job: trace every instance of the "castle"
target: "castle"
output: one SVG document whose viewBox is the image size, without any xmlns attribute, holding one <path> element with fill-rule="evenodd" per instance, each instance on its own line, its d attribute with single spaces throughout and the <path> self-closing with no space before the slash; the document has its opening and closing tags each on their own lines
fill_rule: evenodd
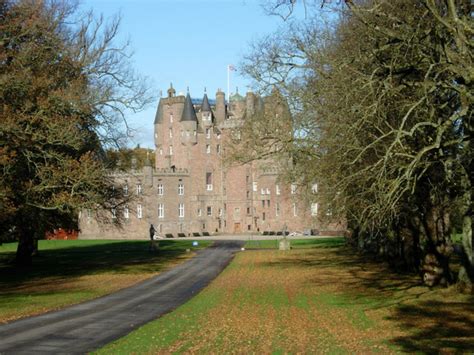
<svg viewBox="0 0 474 355">
<path fill-rule="evenodd" d="M 154 121 L 154 140 L 156 148 L 154 170 L 149 163 L 141 171 L 114 172 L 113 177 L 126 193 L 135 195 L 131 203 L 119 209 L 111 211 L 112 219 L 120 213 L 124 222 L 121 228 L 115 227 L 113 223 L 98 222 L 89 211 L 84 211 L 79 217 L 80 238 L 130 238 L 139 239 L 148 238 L 148 229 L 152 223 L 159 234 L 175 237 L 208 234 L 270 233 L 283 230 L 298 231 L 321 229 L 316 218 L 320 210 L 317 200 L 307 204 L 299 200 L 295 185 L 284 184 L 278 180 L 278 168 L 267 162 L 256 161 L 242 165 L 226 164 L 224 154 L 231 136 L 236 134 L 238 128 L 247 117 L 260 110 L 271 110 L 277 115 L 285 110 L 289 112 L 288 107 L 280 102 L 272 101 L 270 96 L 264 99 L 249 91 L 245 97 L 235 93 L 226 104 L 225 93 L 220 90 L 216 93 L 215 103 L 212 107 L 206 93 L 200 105 L 193 105 L 190 95 L 177 95 L 171 84 L 166 97 L 160 98 Z M 334 230 L 343 228 L 337 224 L 328 227 Z M 313 192 L 317 192 L 317 185 L 313 184 Z"/>
</svg>

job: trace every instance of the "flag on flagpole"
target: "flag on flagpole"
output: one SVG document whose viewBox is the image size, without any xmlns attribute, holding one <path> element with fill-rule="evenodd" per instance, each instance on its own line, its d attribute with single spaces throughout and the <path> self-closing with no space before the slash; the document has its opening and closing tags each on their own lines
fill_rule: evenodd
<svg viewBox="0 0 474 355">
<path fill-rule="evenodd" d="M 236 71 L 236 69 L 234 65 L 230 64 L 228 66 L 228 70 L 232 71 Z"/>
</svg>

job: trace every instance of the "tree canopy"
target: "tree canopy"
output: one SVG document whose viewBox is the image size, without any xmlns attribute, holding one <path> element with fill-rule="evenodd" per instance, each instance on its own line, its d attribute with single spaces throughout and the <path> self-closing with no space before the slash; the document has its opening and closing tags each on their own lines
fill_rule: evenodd
<svg viewBox="0 0 474 355">
<path fill-rule="evenodd" d="M 283 152 L 292 154 L 294 163 L 288 175 L 305 176 L 307 181 L 318 181 L 321 187 L 318 198 L 335 217 L 346 218 L 354 240 L 361 249 L 377 252 L 392 261 L 422 271 L 427 284 L 453 282 L 449 266 L 452 249 L 451 235 L 455 226 L 463 230 L 464 273 L 472 275 L 473 130 L 472 111 L 473 102 L 472 35 L 474 30 L 469 1 L 401 0 L 394 1 L 374 0 L 360 2 L 346 1 L 336 6 L 337 16 L 322 17 L 308 16 L 301 24 L 292 20 L 287 29 L 267 37 L 255 44 L 244 62 L 244 69 L 263 90 L 271 86 L 278 86 L 292 103 L 294 135 L 293 140 Z M 288 19 L 297 1 L 273 3 L 273 11 Z M 328 6 L 329 2 L 305 2 L 307 9 L 315 9 L 314 4 Z M 287 11 L 282 15 L 277 11 Z"/>
</svg>

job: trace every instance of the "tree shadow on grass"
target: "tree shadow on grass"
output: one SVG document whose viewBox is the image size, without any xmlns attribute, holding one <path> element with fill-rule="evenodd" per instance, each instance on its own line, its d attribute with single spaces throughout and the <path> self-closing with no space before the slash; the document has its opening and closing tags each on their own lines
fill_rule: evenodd
<svg viewBox="0 0 474 355">
<path fill-rule="evenodd" d="M 471 300 L 466 302 L 454 302 L 424 301 L 417 304 L 401 305 L 396 308 L 395 315 L 389 318 L 400 324 L 402 328 L 406 330 L 408 335 L 398 337 L 390 341 L 397 345 L 405 352 L 417 352 L 421 351 L 425 353 L 454 352 L 460 352 L 465 353 L 474 351 L 474 300 L 471 296 Z"/>
<path fill-rule="evenodd" d="M 0 289 L 2 293 L 6 293 L 19 290 L 26 284 L 33 281 L 36 285 L 47 284 L 85 275 L 91 275 L 107 273 L 121 273 L 130 274 L 153 273 L 162 270 L 165 264 L 185 254 L 187 249 L 192 247 L 191 241 L 161 241 L 159 251 L 149 251 L 150 241 L 119 241 L 100 244 L 82 245 L 73 243 L 68 247 L 66 242 L 62 248 L 40 250 L 39 254 L 33 258 L 33 266 L 26 268 L 17 266 L 10 262 L 14 256 L 13 252 L 0 254 Z"/>
</svg>

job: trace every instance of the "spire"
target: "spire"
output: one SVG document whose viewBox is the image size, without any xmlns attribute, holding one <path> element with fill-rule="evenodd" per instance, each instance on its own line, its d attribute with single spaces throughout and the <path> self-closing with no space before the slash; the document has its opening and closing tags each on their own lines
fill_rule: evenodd
<svg viewBox="0 0 474 355">
<path fill-rule="evenodd" d="M 209 103 L 207 94 L 205 93 L 202 101 L 201 110 L 203 112 L 211 112 L 211 108 Z"/>
<path fill-rule="evenodd" d="M 160 98 L 158 106 L 155 117 L 154 124 L 157 124 L 162 123 L 163 119 L 163 110 L 161 102 L 162 99 Z"/>
<path fill-rule="evenodd" d="M 197 117 L 190 96 L 189 92 L 188 92 L 185 99 L 184 107 L 181 119 L 181 121 L 196 121 L 197 123 Z"/>
</svg>

